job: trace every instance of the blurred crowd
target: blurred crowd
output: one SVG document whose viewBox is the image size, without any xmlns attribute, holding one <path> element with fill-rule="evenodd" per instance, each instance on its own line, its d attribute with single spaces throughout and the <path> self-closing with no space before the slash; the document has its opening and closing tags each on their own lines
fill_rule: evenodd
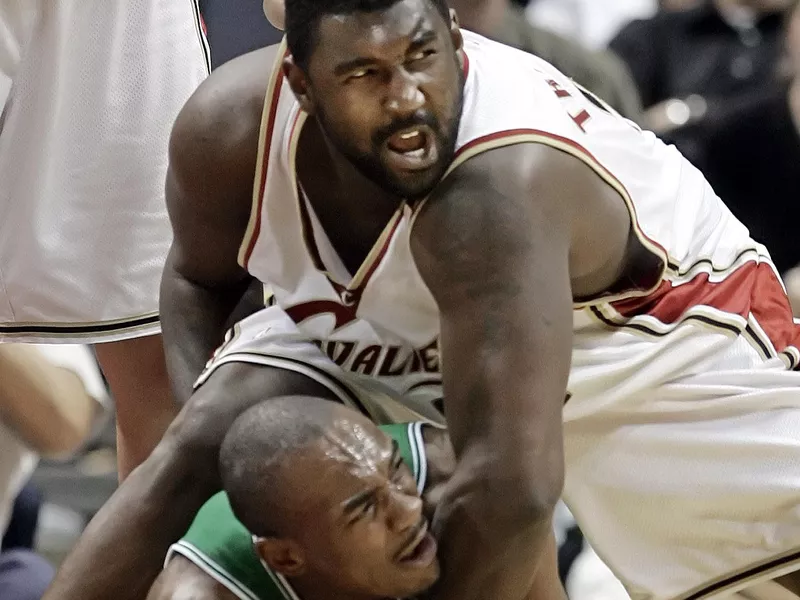
<svg viewBox="0 0 800 600">
<path fill-rule="evenodd" d="M 798 0 L 471 0 L 450 0 L 462 26 L 544 58 L 626 117 L 672 143 L 703 171 L 731 210 L 769 250 L 784 278 L 796 309 L 800 311 L 800 246 L 794 240 L 794 224 L 800 217 L 800 89 L 800 9 Z M 4 534 L 0 556 L 0 596 L 37 600 L 52 575 L 52 567 L 115 486 L 113 406 L 91 350 L 80 346 L 37 347 L 9 344 L 0 346 L 0 534 Z M 261 4 L 254 0 L 200 0 L 215 66 L 250 50 L 279 41 L 280 35 L 263 17 Z M 572 600 L 614 600 L 627 597 L 593 556 L 565 510 L 559 517 L 562 570 Z"/>
</svg>

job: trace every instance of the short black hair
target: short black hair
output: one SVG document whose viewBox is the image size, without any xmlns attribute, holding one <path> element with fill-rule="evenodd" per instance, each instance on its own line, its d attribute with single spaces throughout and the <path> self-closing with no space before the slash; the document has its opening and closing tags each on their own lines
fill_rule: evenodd
<svg viewBox="0 0 800 600">
<path fill-rule="evenodd" d="M 346 15 L 358 12 L 368 13 L 388 9 L 402 0 L 285 0 L 285 29 L 288 47 L 296 64 L 305 70 L 314 47 L 318 24 L 322 17 L 330 15 L 342 14 Z M 447 0 L 426 0 L 433 4 L 446 23 L 450 24 L 450 14 Z"/>
<path fill-rule="evenodd" d="M 251 533 L 263 537 L 285 536 L 287 500 L 283 494 L 288 473 L 284 467 L 287 460 L 322 437 L 333 422 L 333 411 L 345 408 L 337 403 L 320 398 L 293 396 L 267 400 L 249 409 L 238 417 L 228 432 L 220 449 L 219 466 L 224 489 L 227 493 L 235 515 Z"/>
</svg>

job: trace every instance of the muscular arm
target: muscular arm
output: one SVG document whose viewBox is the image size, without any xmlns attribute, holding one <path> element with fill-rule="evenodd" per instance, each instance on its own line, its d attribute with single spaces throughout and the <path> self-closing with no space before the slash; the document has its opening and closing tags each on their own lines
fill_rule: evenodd
<svg viewBox="0 0 800 600">
<path fill-rule="evenodd" d="M 438 505 L 447 489 L 447 483 L 453 475 L 457 462 L 447 430 L 425 426 L 422 432 L 427 460 L 427 482 L 423 495 L 426 516 L 432 518 Z M 541 556 L 540 567 L 524 600 L 567 600 L 566 594 L 559 578 L 557 558 L 558 554 L 554 536 L 551 532 Z"/>
<path fill-rule="evenodd" d="M 437 511 L 434 526 L 439 536 L 444 573 L 432 596 L 438 600 L 521 599 L 528 596 L 550 534 L 552 510 L 561 493 L 564 472 L 561 415 L 571 358 L 572 314 L 572 275 L 602 286 L 612 283 L 593 277 L 594 269 L 606 269 L 608 255 L 624 253 L 629 223 L 618 224 L 620 199 L 614 199 L 615 209 L 605 210 L 608 191 L 599 178 L 578 160 L 542 145 L 522 144 L 488 152 L 465 163 L 449 177 L 421 211 L 411 240 L 417 266 L 439 305 L 441 324 L 441 350 L 448 425 L 458 464 Z M 598 253 L 594 240 L 573 244 L 585 232 L 579 221 L 592 218 L 600 232 L 605 218 L 619 226 L 610 228 L 607 248 Z"/>
<path fill-rule="evenodd" d="M 235 419 L 248 408 L 268 398 L 289 395 L 309 395 L 335 399 L 326 388 L 302 375 L 273 368 L 232 362 L 220 367 L 186 404 L 150 457 L 130 475 L 92 520 L 74 549 L 62 566 L 43 600 L 141 600 L 158 574 L 167 549 L 185 533 L 202 504 L 221 487 L 217 466 L 219 449 L 225 435 Z"/>
<path fill-rule="evenodd" d="M 241 57 L 218 70 L 189 100 L 176 121 L 170 140 L 170 164 L 166 184 L 166 198 L 174 237 L 162 277 L 160 296 L 160 309 L 168 369 L 176 396 L 180 402 L 185 402 L 191 392 L 193 383 L 213 351 L 221 342 L 229 317 L 243 296 L 252 279 L 237 262 L 238 250 L 246 229 L 252 203 L 252 190 L 261 112 L 274 49 L 270 48 Z"/>
</svg>

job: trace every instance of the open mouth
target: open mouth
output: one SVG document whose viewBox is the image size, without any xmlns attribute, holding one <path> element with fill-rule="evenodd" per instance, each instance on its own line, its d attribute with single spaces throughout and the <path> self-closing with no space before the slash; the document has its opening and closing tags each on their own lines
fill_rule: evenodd
<svg viewBox="0 0 800 600">
<path fill-rule="evenodd" d="M 411 566 L 426 566 L 435 558 L 437 547 L 436 541 L 428 531 L 428 522 L 423 520 L 417 531 L 412 539 L 398 556 L 398 562 Z"/>
<path fill-rule="evenodd" d="M 427 127 L 422 126 L 404 129 L 389 137 L 386 144 L 389 154 L 390 161 L 400 170 L 407 170 L 412 171 L 426 169 L 435 164 L 438 154 L 433 134 Z"/>
</svg>

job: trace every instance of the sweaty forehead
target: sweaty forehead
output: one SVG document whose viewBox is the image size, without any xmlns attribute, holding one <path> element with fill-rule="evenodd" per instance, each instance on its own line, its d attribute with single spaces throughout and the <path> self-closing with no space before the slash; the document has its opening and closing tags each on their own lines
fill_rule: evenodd
<svg viewBox="0 0 800 600">
<path fill-rule="evenodd" d="M 340 512 L 339 504 L 356 493 L 364 490 L 367 484 L 385 476 L 386 464 L 392 459 L 394 448 L 391 438 L 369 422 L 359 423 L 346 418 L 336 420 L 317 441 L 294 456 L 291 464 L 287 463 L 285 474 L 289 479 L 292 494 L 298 505 L 327 511 Z"/>
<path fill-rule="evenodd" d="M 376 469 L 391 456 L 392 447 L 390 438 L 370 422 L 343 418 L 335 420 L 319 441 L 319 447 L 326 461 L 332 464 L 340 464 L 349 470 Z"/>
<path fill-rule="evenodd" d="M 441 18 L 433 4 L 428 0 L 403 0 L 383 10 L 326 16 L 321 19 L 318 28 L 317 48 L 324 48 L 322 55 L 334 60 L 348 60 L 362 56 L 367 57 L 395 51 L 403 51 L 405 45 L 424 34 L 437 31 Z"/>
</svg>

